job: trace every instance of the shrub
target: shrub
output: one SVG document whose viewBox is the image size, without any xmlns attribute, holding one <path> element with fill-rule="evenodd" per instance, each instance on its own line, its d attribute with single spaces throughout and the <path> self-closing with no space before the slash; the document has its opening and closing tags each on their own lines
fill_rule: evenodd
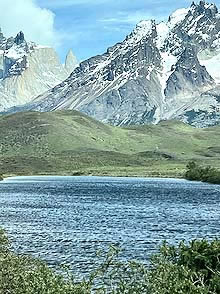
<svg viewBox="0 0 220 294">
<path fill-rule="evenodd" d="M 202 167 L 198 165 L 193 161 L 191 161 L 186 165 L 187 170 L 185 174 L 185 178 L 189 180 L 196 181 L 200 181 L 207 182 L 215 184 L 220 184 L 220 171 L 216 169 L 209 166 L 207 167 Z"/>
<path fill-rule="evenodd" d="M 170 246 L 165 243 L 161 248 L 159 254 L 153 257 L 152 264 L 152 270 L 150 273 L 150 291 L 154 294 L 182 294 L 206 294 L 210 293 L 215 294 L 220 293 L 220 241 L 216 240 L 211 242 L 204 240 L 194 240 L 188 246 L 183 242 L 180 243 L 178 247 Z"/>
<path fill-rule="evenodd" d="M 71 276 L 64 277 L 63 275 L 56 273 L 51 269 L 44 263 L 40 261 L 27 256 L 22 256 L 13 254 L 9 249 L 9 244 L 8 239 L 6 235 L 2 229 L 0 232 L 0 294 L 4 294 L 8 293 L 13 294 L 69 294 L 84 294 L 91 293 L 91 289 L 89 283 L 83 280 L 81 283 L 74 283 Z"/>
</svg>

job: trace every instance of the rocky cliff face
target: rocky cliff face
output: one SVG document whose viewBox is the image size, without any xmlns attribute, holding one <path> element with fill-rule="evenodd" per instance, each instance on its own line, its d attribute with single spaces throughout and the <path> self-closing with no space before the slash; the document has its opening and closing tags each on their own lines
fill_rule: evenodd
<svg viewBox="0 0 220 294">
<path fill-rule="evenodd" d="M 32 42 L 26 42 L 24 35 L 21 31 L 15 38 L 5 38 L 0 30 L 0 111 L 4 111 L 10 107 L 26 103 L 32 101 L 37 96 L 41 94 L 63 81 L 75 68 L 73 63 L 71 64 L 71 58 L 69 58 L 70 67 L 64 67 L 60 62 L 56 53 L 52 48 L 39 46 Z"/>
<path fill-rule="evenodd" d="M 196 126 L 214 125 L 220 122 L 220 15 L 216 6 L 200 0 L 199 4 L 193 3 L 189 8 L 179 9 L 170 16 L 167 22 L 157 23 L 153 20 L 140 22 L 131 34 L 127 36 L 125 40 L 108 49 L 103 55 L 93 57 L 81 63 L 66 80 L 44 94 L 35 99 L 33 103 L 27 105 L 22 109 L 32 109 L 40 111 L 49 111 L 59 109 L 77 109 L 99 120 L 116 125 L 155 123 L 167 119 L 179 119 Z"/>
</svg>

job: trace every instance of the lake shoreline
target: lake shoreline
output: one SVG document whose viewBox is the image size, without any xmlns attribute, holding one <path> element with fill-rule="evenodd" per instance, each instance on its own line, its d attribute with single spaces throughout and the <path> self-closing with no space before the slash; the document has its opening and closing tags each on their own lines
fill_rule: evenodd
<svg viewBox="0 0 220 294">
<path fill-rule="evenodd" d="M 148 175 L 144 175 L 146 176 L 140 175 L 117 175 L 117 176 L 109 174 L 110 175 L 92 174 L 73 175 L 51 174 L 40 174 L 36 175 L 8 175 L 1 178 L 0 177 L 0 182 L 4 182 L 3 181 L 11 178 L 24 177 L 26 178 L 31 177 L 62 177 L 66 178 L 71 177 L 77 178 L 84 177 L 92 177 L 108 178 L 119 178 L 117 179 L 124 178 L 128 178 L 141 179 L 139 178 L 146 179 L 166 179 L 187 180 L 183 177 L 178 177 L 167 175 L 168 176 L 160 175 L 162 176 Z"/>
<path fill-rule="evenodd" d="M 71 176 L 78 177 L 82 176 L 89 177 L 104 177 L 109 178 L 107 177 L 124 178 L 162 178 L 167 179 L 171 178 L 176 179 L 185 179 L 184 175 L 183 173 L 173 172 L 167 172 L 169 173 L 161 172 L 162 173 L 156 172 L 149 172 L 131 173 L 126 171 L 122 172 L 115 172 L 99 171 L 101 172 L 95 171 L 91 171 L 85 172 L 79 171 L 75 171 L 70 173 L 68 172 L 54 173 L 26 174 L 24 173 L 10 174 L 5 174 L 1 175 L 0 180 L 1 181 L 7 178 L 14 177 L 28 177 L 49 176 L 53 177 L 54 176 L 67 177 Z"/>
</svg>

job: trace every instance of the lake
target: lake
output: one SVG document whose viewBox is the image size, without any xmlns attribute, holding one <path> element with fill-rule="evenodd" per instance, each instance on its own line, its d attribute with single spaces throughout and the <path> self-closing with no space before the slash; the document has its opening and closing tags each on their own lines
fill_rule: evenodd
<svg viewBox="0 0 220 294">
<path fill-rule="evenodd" d="M 121 178 L 95 177 L 14 177 L 0 182 L 0 226 L 6 229 L 12 241 L 13 247 L 17 252 L 27 253 L 45 260 L 52 265 L 63 263 L 70 264 L 74 271 L 80 273 L 87 273 L 96 260 L 96 252 L 100 249 L 106 250 L 112 244 L 117 244 L 122 248 L 121 259 L 134 259 L 147 262 L 152 253 L 157 252 L 159 245 L 165 240 L 175 245 L 181 240 L 188 240 L 196 238 L 211 238 L 219 237 L 220 229 L 220 185 L 214 185 L 197 182 L 189 182 L 184 180 L 166 179 Z"/>
</svg>

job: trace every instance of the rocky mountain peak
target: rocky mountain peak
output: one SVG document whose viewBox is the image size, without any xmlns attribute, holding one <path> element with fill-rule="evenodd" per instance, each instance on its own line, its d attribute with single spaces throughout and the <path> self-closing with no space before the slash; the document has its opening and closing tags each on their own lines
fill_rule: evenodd
<svg viewBox="0 0 220 294">
<path fill-rule="evenodd" d="M 70 49 L 66 57 L 65 62 L 65 68 L 69 73 L 73 72 L 73 70 L 77 67 L 78 63 L 78 61 L 76 57 L 73 53 L 72 49 Z"/>
<path fill-rule="evenodd" d="M 170 29 L 174 28 L 175 26 L 180 24 L 186 17 L 188 13 L 190 10 L 190 8 L 180 8 L 182 9 L 178 9 L 169 16 L 168 21 L 168 25 Z"/>
<path fill-rule="evenodd" d="M 21 30 L 17 35 L 14 40 L 15 44 L 19 45 L 25 42 L 25 39 L 24 34 Z"/>
<path fill-rule="evenodd" d="M 218 13 L 218 9 L 215 4 L 211 4 L 204 2 L 206 1 L 201 1 L 197 4 L 193 1 L 190 7 L 188 8 L 182 8 L 177 10 L 169 16 L 168 24 L 172 30 L 176 25 L 181 26 L 188 22 L 189 26 L 191 22 L 191 26 L 196 24 L 196 23 L 202 19 L 203 20 L 207 20 L 207 18 L 211 21 L 217 17 Z"/>
<path fill-rule="evenodd" d="M 190 13 L 198 15 L 203 15 L 201 14 L 208 16 L 206 17 L 211 17 L 211 18 L 216 16 L 217 13 L 218 15 L 218 10 L 215 4 L 206 3 L 205 1 L 200 1 L 199 4 L 196 4 L 193 2 L 190 8 Z"/>
<path fill-rule="evenodd" d="M 144 36 L 149 35 L 155 30 L 156 24 L 155 20 L 143 20 L 139 22 L 136 26 L 135 30 L 133 32 L 141 36 Z"/>
<path fill-rule="evenodd" d="M 192 8 L 196 7 L 196 5 L 194 1 L 192 1 L 192 3 L 190 7 Z"/>
<path fill-rule="evenodd" d="M 127 41 L 130 41 L 130 43 L 136 43 L 143 39 L 149 38 L 152 37 L 152 38 L 156 37 L 156 21 L 154 20 L 142 20 L 137 24 L 135 29 L 132 32 L 127 38 Z"/>
<path fill-rule="evenodd" d="M 27 57 L 29 53 L 33 51 L 37 46 L 35 43 L 31 42 L 26 42 L 23 32 L 19 32 L 16 36 L 15 38 L 11 37 L 7 39 L 5 43 L 3 48 L 4 52 L 3 57 L 3 68 L 4 66 L 3 77 L 4 79 L 13 76 L 21 75 L 24 70 L 27 69 L 28 65 Z"/>
<path fill-rule="evenodd" d="M 169 50 L 174 56 L 179 56 L 187 46 L 195 44 L 197 48 L 197 52 L 211 47 L 215 47 L 220 46 L 220 15 L 217 8 L 215 4 L 211 4 L 201 1 L 197 4 L 194 3 L 188 8 L 179 9 L 172 14 L 169 18 L 167 25 L 168 25 L 168 33 L 164 43 L 165 50 Z"/>
<path fill-rule="evenodd" d="M 67 69 L 60 62 L 59 58 L 53 48 L 38 45 L 33 42 L 26 41 L 24 34 L 21 30 L 15 37 L 5 38 L 0 29 L 0 111 L 4 110 L 10 107 L 25 103 L 30 101 L 39 95 L 55 86 L 67 78 L 74 69 L 74 56 L 72 52 L 69 53 L 66 63 Z"/>
</svg>

